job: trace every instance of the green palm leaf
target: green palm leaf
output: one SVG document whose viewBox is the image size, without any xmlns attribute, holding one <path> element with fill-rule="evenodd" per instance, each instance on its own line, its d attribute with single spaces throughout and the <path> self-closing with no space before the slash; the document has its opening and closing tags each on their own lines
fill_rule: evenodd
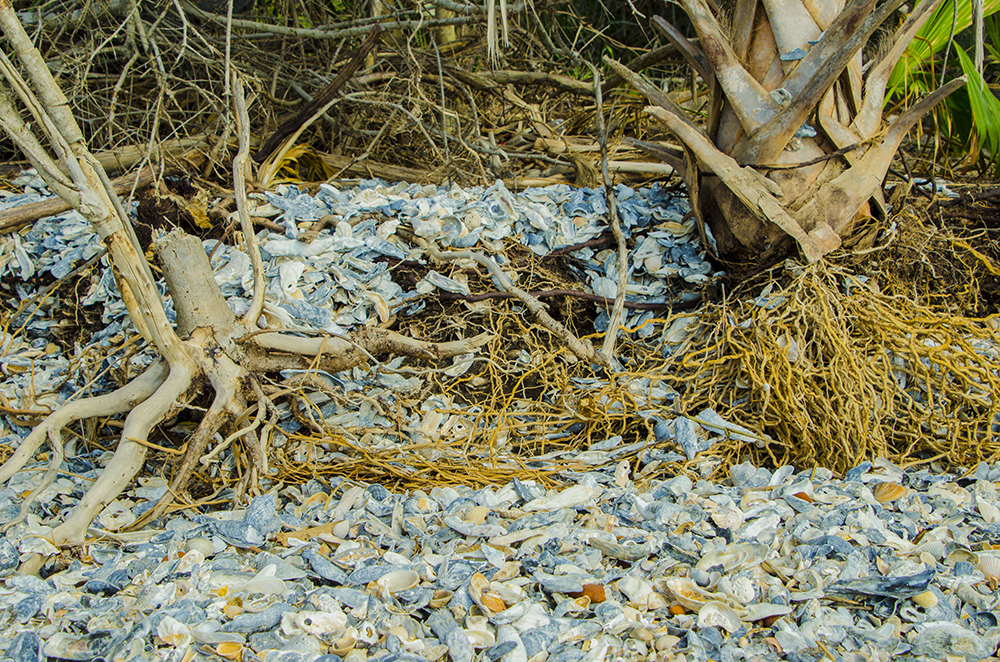
<svg viewBox="0 0 1000 662">
<path fill-rule="evenodd" d="M 946 0 L 926 22 L 901 58 L 890 76 L 888 88 L 890 95 L 903 92 L 910 89 L 915 79 L 921 78 L 921 74 L 933 55 L 945 47 L 951 36 L 959 34 L 971 25 L 973 18 L 971 0 Z M 1000 11 L 1000 0 L 984 0 L 984 17 Z M 916 91 L 922 91 L 926 85 L 918 85 Z"/>
<path fill-rule="evenodd" d="M 969 81 L 965 88 L 969 96 L 975 131 L 979 138 L 981 147 L 987 151 L 991 158 L 995 158 L 1000 151 L 1000 100 L 995 97 L 980 73 L 976 69 L 973 63 L 964 50 L 956 45 L 955 49 L 963 71 L 968 77 Z"/>
</svg>

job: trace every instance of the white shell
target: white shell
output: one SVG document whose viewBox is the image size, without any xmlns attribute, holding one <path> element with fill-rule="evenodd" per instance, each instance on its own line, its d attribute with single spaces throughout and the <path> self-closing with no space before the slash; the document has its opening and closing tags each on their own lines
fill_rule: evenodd
<svg viewBox="0 0 1000 662">
<path fill-rule="evenodd" d="M 757 565 L 767 556 L 768 550 L 767 546 L 760 543 L 734 543 L 721 550 L 712 551 L 704 555 L 697 564 L 698 568 L 707 570 L 715 566 L 721 565 L 727 573 L 733 573 Z"/>
<path fill-rule="evenodd" d="M 338 538 L 344 539 L 349 535 L 351 523 L 345 519 L 333 525 L 331 533 Z"/>
<path fill-rule="evenodd" d="M 476 630 L 466 629 L 462 632 L 466 635 L 474 649 L 480 649 L 487 648 L 494 645 L 496 641 L 495 635 L 491 632 L 484 630 Z"/>
<path fill-rule="evenodd" d="M 185 648 L 192 643 L 193 638 L 188 627 L 167 614 L 160 622 L 157 627 L 157 636 L 166 643 L 177 648 Z"/>
<path fill-rule="evenodd" d="M 748 612 L 744 619 L 749 622 L 753 622 L 774 616 L 783 616 L 792 613 L 792 607 L 788 605 L 783 605 L 772 603 L 759 603 L 757 604 L 748 605 Z"/>
<path fill-rule="evenodd" d="M 720 627 L 731 633 L 734 632 L 740 628 L 740 619 L 734 610 L 722 603 L 717 601 L 710 601 L 702 606 L 698 613 L 698 627 Z"/>
<path fill-rule="evenodd" d="M 343 657 L 355 648 L 358 641 L 358 633 L 356 628 L 350 627 L 334 642 L 330 649 L 331 652 Z"/>
<path fill-rule="evenodd" d="M 653 585 L 648 581 L 639 577 L 629 575 L 618 580 L 616 583 L 617 588 L 627 597 L 630 603 L 645 607 L 650 597 L 653 593 Z"/>
<path fill-rule="evenodd" d="M 665 597 L 661 593 L 653 592 L 648 596 L 646 603 L 647 608 L 651 611 L 653 611 L 667 607 L 669 604 Z"/>
<path fill-rule="evenodd" d="M 747 577 L 735 577 L 731 583 L 731 589 L 728 594 L 737 602 L 743 605 L 751 604 L 756 598 L 756 590 L 753 581 Z"/>
<path fill-rule="evenodd" d="M 343 633 L 347 625 L 347 616 L 342 612 L 310 612 L 306 611 L 295 614 L 293 620 L 295 626 L 307 633 L 317 635 L 323 635 Z"/>
<path fill-rule="evenodd" d="M 976 567 L 984 576 L 987 582 L 995 589 L 1000 581 L 1000 557 L 991 555 L 987 556 L 984 555 L 979 557 Z"/>
<path fill-rule="evenodd" d="M 532 512 L 547 511 L 578 506 L 587 502 L 593 495 L 594 489 L 587 485 L 579 484 L 555 494 L 534 499 L 523 506 L 524 512 Z"/>
<path fill-rule="evenodd" d="M 408 570 L 395 570 L 384 575 L 376 581 L 377 586 L 383 591 L 389 594 L 394 594 L 400 591 L 409 589 L 414 587 L 420 582 L 420 576 L 416 571 Z"/>
<path fill-rule="evenodd" d="M 665 586 L 679 603 L 691 611 L 698 612 L 705 604 L 715 601 L 726 603 L 728 597 L 723 594 L 706 591 L 688 578 L 675 577 L 663 582 Z M 743 609 L 735 604 L 730 606 L 734 609 Z"/>
<path fill-rule="evenodd" d="M 213 543 L 206 538 L 196 537 L 186 541 L 185 546 L 185 550 L 189 553 L 196 550 L 202 554 L 202 559 L 213 556 L 215 551 Z"/>
</svg>

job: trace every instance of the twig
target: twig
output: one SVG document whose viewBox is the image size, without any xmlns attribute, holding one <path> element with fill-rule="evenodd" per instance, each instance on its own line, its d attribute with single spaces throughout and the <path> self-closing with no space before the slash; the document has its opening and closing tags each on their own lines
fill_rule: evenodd
<svg viewBox="0 0 1000 662">
<path fill-rule="evenodd" d="M 339 91 L 361 66 L 368 55 L 377 43 L 381 30 L 377 24 L 371 31 L 356 53 L 348 63 L 338 74 L 333 81 L 301 109 L 295 116 L 278 127 L 259 150 L 254 154 L 253 159 L 258 163 L 263 163 L 278 147 L 289 136 L 299 131 L 313 121 L 317 115 L 324 113 Z"/>
<path fill-rule="evenodd" d="M 614 238 L 606 233 L 589 240 L 568 246 L 561 247 L 553 250 L 541 257 L 544 260 L 570 253 L 587 248 L 603 246 L 612 242 Z"/>
<path fill-rule="evenodd" d="M 641 71 L 663 61 L 669 56 L 678 52 L 677 48 L 672 44 L 668 44 L 656 49 L 643 54 L 626 63 L 624 66 L 628 69 L 635 72 Z M 612 90 L 624 83 L 625 79 L 617 73 L 613 73 L 606 78 L 600 89 L 602 94 L 607 94 Z"/>
<path fill-rule="evenodd" d="M 265 286 L 264 266 L 257 244 L 253 224 L 249 216 L 246 189 L 247 172 L 249 157 L 250 125 L 242 83 L 237 73 L 233 70 L 231 81 L 239 138 L 239 150 L 233 162 L 234 180 L 234 194 L 236 210 L 247 251 L 251 257 L 254 278 L 252 299 L 242 321 L 244 326 L 249 329 L 254 329 L 263 309 Z"/>
<path fill-rule="evenodd" d="M 333 180 L 340 178 L 346 172 L 357 164 L 363 164 L 367 169 L 370 165 L 369 158 L 376 145 L 381 142 L 387 132 L 392 128 L 399 113 L 398 109 L 394 108 L 389 118 L 376 135 L 369 143 L 364 152 L 351 159 L 332 176 L 328 179 Z M 307 232 L 311 233 L 315 231 L 317 234 L 322 228 L 321 222 L 316 222 Z M 314 235 L 308 240 L 310 241 L 316 236 Z"/>
<path fill-rule="evenodd" d="M 576 290 L 554 289 L 528 292 L 529 295 L 540 299 L 554 297 L 572 297 L 594 302 L 605 305 L 612 305 L 615 300 L 595 294 Z M 635 302 L 627 301 L 623 304 L 627 309 L 638 310 L 686 310 L 698 307 L 702 303 L 700 299 L 694 299 L 689 301 L 647 302 Z M 457 300 L 471 302 L 475 302 L 494 299 L 503 299 L 516 298 L 516 296 L 508 292 L 495 291 L 469 295 L 450 292 L 440 292 L 437 296 L 444 300 Z"/>
<path fill-rule="evenodd" d="M 441 109 L 441 129 L 443 136 L 443 141 L 445 157 L 445 164 L 450 166 L 451 160 L 447 128 L 447 110 L 444 83 L 444 79 L 440 54 L 436 41 L 433 41 L 434 50 L 439 78 L 440 99 Z"/>
<path fill-rule="evenodd" d="M 616 196 L 608 170 L 608 154 L 606 130 L 603 113 L 603 103 L 600 71 L 596 66 L 580 58 L 579 60 L 590 69 L 593 77 L 596 108 L 596 121 L 597 137 L 601 153 L 601 171 L 609 213 L 608 219 L 617 244 L 617 260 L 618 274 L 617 293 L 610 315 L 608 330 L 605 336 L 601 352 L 608 363 L 617 367 L 618 363 L 614 358 L 614 351 L 618 330 L 622 322 L 629 269 L 628 252 L 624 235 L 621 229 Z"/>
<path fill-rule="evenodd" d="M 308 39 L 318 39 L 335 40 L 368 34 L 369 30 L 368 26 L 363 26 L 332 30 L 286 27 L 250 20 L 235 20 L 231 21 L 233 28 L 255 32 L 262 32 Z M 386 21 L 377 24 L 384 30 L 412 30 L 452 25 L 456 26 L 482 22 L 483 18 L 480 14 L 438 19 L 434 18 L 424 19 Z M 190 3 L 184 1 L 185 12 L 207 22 L 223 23 L 225 18 L 206 13 Z M 509 12 L 520 12 L 528 5 L 523 2 L 508 8 Z"/>
<path fill-rule="evenodd" d="M 440 261 L 449 261 L 467 259 L 474 261 L 487 269 L 500 287 L 523 303 L 538 319 L 544 326 L 566 344 L 575 355 L 582 359 L 606 368 L 610 366 L 605 357 L 595 351 L 589 341 L 579 339 L 567 328 L 549 315 L 542 303 L 527 292 L 515 286 L 510 279 L 493 259 L 480 253 L 471 251 L 455 251 L 443 252 L 434 244 L 419 237 L 415 237 L 433 259 Z"/>
<path fill-rule="evenodd" d="M 226 14 L 225 35 L 224 64 L 223 79 L 231 84 L 224 88 L 224 95 L 225 107 L 229 107 L 228 98 L 233 92 L 233 85 L 230 77 L 232 34 L 233 8 L 234 0 L 227 0 L 226 5 Z M 228 137 L 228 129 L 226 133 Z"/>
<path fill-rule="evenodd" d="M 929 206 L 933 207 L 946 208 L 961 204 L 966 205 L 976 202 L 1000 197 L 1000 187 L 995 187 L 985 190 L 979 191 L 975 193 L 966 193 L 954 198 L 944 199 L 937 199 Z"/>
</svg>

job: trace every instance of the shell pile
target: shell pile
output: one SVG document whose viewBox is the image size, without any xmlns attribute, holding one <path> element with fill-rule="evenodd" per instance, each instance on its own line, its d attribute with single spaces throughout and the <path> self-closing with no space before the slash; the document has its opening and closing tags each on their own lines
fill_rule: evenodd
<svg viewBox="0 0 1000 662">
<path fill-rule="evenodd" d="M 108 453 L 67 453 L 60 477 L 37 498 L 27 519 L 0 537 L 1 660 L 231 660 L 279 662 L 400 662 L 757 661 L 982 660 L 995 657 L 1000 634 L 997 587 L 1000 582 L 1000 466 L 980 465 L 963 474 L 948 474 L 932 466 L 905 470 L 886 461 L 862 464 L 840 478 L 823 469 L 732 467 L 729 480 L 714 483 L 689 475 L 652 479 L 684 455 L 649 448 L 630 463 L 620 458 L 637 450 L 619 438 L 597 441 L 577 458 L 592 470 L 555 472 L 563 487 L 549 490 L 527 480 L 476 490 L 454 486 L 404 493 L 338 480 L 283 487 L 262 480 L 264 491 L 244 511 L 175 511 L 152 530 L 122 533 L 167 491 L 161 478 L 145 478 L 101 512 L 79 557 L 62 554 L 47 541 L 48 524 L 79 500 L 108 459 Z M 411 290 L 394 281 L 381 257 L 420 261 L 421 252 L 396 234 L 400 224 L 447 247 L 473 247 L 499 257 L 506 238 L 516 238 L 538 255 L 586 241 L 604 232 L 605 201 L 601 192 L 563 187 L 512 194 L 499 184 L 483 190 L 366 183 L 352 190 L 326 186 L 314 197 L 289 186 L 256 200 L 253 215 L 270 217 L 287 231 L 260 233 L 268 279 L 267 324 L 343 331 L 377 316 L 420 312 L 421 294 L 440 290 L 468 293 L 467 282 L 433 271 Z M 0 287 L 27 305 L 0 340 L 5 410 L 54 406 L 84 386 L 94 392 L 106 387 L 105 364 L 83 372 L 51 342 L 58 302 L 39 296 L 38 274 L 62 278 L 101 249 L 84 221 L 70 212 L 2 239 Z M 637 191 L 618 187 L 619 207 L 631 242 L 629 295 L 651 301 L 698 295 L 677 290 L 714 278 L 679 199 L 658 186 Z M 753 439 L 752 432 L 707 409 L 693 418 L 654 421 L 656 440 L 672 438 L 690 459 L 706 449 L 714 435 Z M 216 278 L 237 313 L 248 302 L 249 257 L 228 245 L 213 251 Z M 118 343 L 129 326 L 107 269 L 90 283 L 85 300 L 103 306 L 105 326 L 94 342 Z M 613 253 L 582 248 L 571 257 L 590 292 L 613 297 L 617 279 Z M 0 523 L 10 522 L 46 465 L 44 457 L 15 476 L 0 494 Z M 378 426 L 376 412 L 325 410 L 329 424 Z M 382 375 L 378 384 L 347 374 L 342 383 L 369 391 L 407 387 L 399 375 Z M 20 560 L 33 553 L 50 559 L 43 577 L 15 575 Z M 296 239 L 306 224 L 331 214 L 339 220 L 308 243 Z M 42 198 L 37 179 L 26 176 L 26 192 L 7 196 L 0 208 Z M 3 416 L 3 441 L 15 446 L 27 432 L 13 416 Z M 636 396 L 659 402 L 672 397 L 636 380 Z M 428 400 L 416 430 L 450 403 Z M 652 311 L 633 311 L 625 323 L 637 327 L 653 317 Z M 537 462 L 558 470 L 561 457 L 539 457 Z"/>
<path fill-rule="evenodd" d="M 572 476 L 573 485 L 553 491 L 519 480 L 498 489 L 435 488 L 429 493 L 394 494 L 377 485 L 311 482 L 257 497 L 245 511 L 174 515 L 163 529 L 119 536 L 107 533 L 85 547 L 83 556 L 45 579 L 13 575 L 22 553 L 54 554 L 36 515 L 0 539 L 4 613 L 0 620 L 7 659 L 23 662 L 45 657 L 74 660 L 257 660 L 289 662 L 483 660 L 507 662 L 646 660 L 704 661 L 827 660 L 985 660 L 995 655 L 999 638 L 997 581 L 1000 577 L 998 467 L 982 464 L 965 477 L 880 463 L 860 465 L 839 481 L 822 469 L 799 472 L 788 466 L 773 472 L 746 464 L 734 466 L 730 480 L 717 484 L 683 476 L 634 484 L 627 465 Z M 95 525 L 95 535 L 166 488 L 154 479 L 109 507 Z M 84 489 L 83 481 L 69 476 L 39 506 L 51 510 Z M 14 489 L 1 493 L 0 521 L 17 513 Z M 901 494 L 886 502 L 884 485 L 896 485 Z"/>
<path fill-rule="evenodd" d="M 403 261 L 428 262 L 414 238 L 432 240 L 443 248 L 475 249 L 506 265 L 505 241 L 516 240 L 540 256 L 609 234 L 605 191 L 561 185 L 511 194 L 500 181 L 490 187 L 436 187 L 368 180 L 348 189 L 323 184 L 314 196 L 289 185 L 252 197 L 250 214 L 284 228 L 284 233 L 264 229 L 257 233 L 267 281 L 263 326 L 291 330 L 318 329 L 337 334 L 394 316 L 419 315 L 435 291 L 470 295 L 465 274 L 448 275 L 432 269 L 415 285 L 398 276 L 390 266 Z M 125 351 L 113 353 L 92 374 L 76 369 L 87 353 L 85 346 L 73 357 L 52 342 L 68 306 L 91 306 L 102 322 L 90 338 L 92 344 L 116 348 L 134 331 L 105 255 L 96 276 L 78 286 L 73 301 L 63 301 L 58 293 L 43 296 L 53 279 L 65 278 L 104 249 L 88 222 L 75 211 L 41 219 L 19 233 L 0 236 L 0 292 L 22 306 L 5 331 L 0 329 L 0 371 L 13 380 L 0 385 L 0 392 L 13 407 L 28 410 L 53 407 L 83 388 L 94 394 L 117 388 L 107 370 Z M 722 276 L 708 261 L 697 234 L 684 192 L 655 185 L 637 191 L 620 184 L 615 191 L 622 229 L 631 246 L 626 300 L 649 304 L 691 303 L 700 300 L 700 287 Z M 234 311 L 242 315 L 249 305 L 253 280 L 250 256 L 227 243 L 205 240 L 217 283 Z M 565 265 L 579 278 L 579 289 L 614 300 L 619 276 L 614 243 L 598 248 L 583 247 L 568 254 Z M 14 181 L 23 193 L 0 192 L 0 211 L 51 197 L 40 178 L 28 172 Z M 622 324 L 638 328 L 638 337 L 646 339 L 663 329 L 655 320 L 661 310 L 627 310 Z M 597 306 L 596 330 L 607 329 L 607 306 Z M 670 332 L 670 343 L 678 344 L 684 337 L 689 319 Z M 329 221 L 310 241 L 298 240 L 320 219 Z M 147 352 L 129 358 L 136 370 L 153 359 Z M 15 421 L 8 421 L 0 435 L 26 433 Z M 173 317 L 173 304 L 162 285 L 167 315 Z"/>
</svg>

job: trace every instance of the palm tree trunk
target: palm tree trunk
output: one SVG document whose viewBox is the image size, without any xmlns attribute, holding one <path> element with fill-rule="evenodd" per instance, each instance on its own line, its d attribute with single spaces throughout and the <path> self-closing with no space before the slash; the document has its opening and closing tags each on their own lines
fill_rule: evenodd
<svg viewBox="0 0 1000 662">
<path fill-rule="evenodd" d="M 942 0 L 926 0 L 917 6 L 874 61 L 865 63 L 862 48 L 883 22 L 902 5 L 903 0 L 893 0 L 877 6 L 875 0 L 736 0 L 730 12 L 710 8 L 706 0 L 679 0 L 698 34 L 697 45 L 657 16 L 653 23 L 682 53 L 711 90 L 706 131 L 696 126 L 659 90 L 614 61 L 607 62 L 655 105 L 647 110 L 677 136 L 687 151 L 685 174 L 697 218 L 716 255 L 732 261 L 771 260 L 784 254 L 793 240 L 809 262 L 837 248 L 854 218 L 872 205 L 885 209 L 880 186 L 898 146 L 912 126 L 939 101 L 965 83 L 964 77 L 948 83 L 884 126 L 881 115 L 888 76 L 916 32 Z M 731 30 L 722 29 L 722 15 L 731 15 Z"/>
</svg>

